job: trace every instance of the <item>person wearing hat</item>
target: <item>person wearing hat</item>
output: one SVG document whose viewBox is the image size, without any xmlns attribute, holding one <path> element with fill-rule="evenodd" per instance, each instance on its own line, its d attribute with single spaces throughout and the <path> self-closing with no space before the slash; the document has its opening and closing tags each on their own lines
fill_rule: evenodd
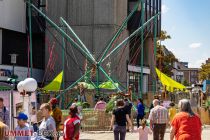
<svg viewBox="0 0 210 140">
<path fill-rule="evenodd" d="M 33 135 L 33 130 L 30 129 L 29 125 L 27 125 L 28 116 L 27 115 L 23 113 L 19 113 L 17 117 L 13 117 L 17 119 L 18 126 L 15 128 L 16 133 L 17 131 L 16 135 L 17 134 L 15 138 L 15 140 L 31 140 L 31 136 Z"/>
<path fill-rule="evenodd" d="M 55 98 L 53 98 L 50 100 L 50 104 L 52 109 L 51 115 L 54 119 L 56 124 L 56 130 L 59 131 L 59 127 L 62 120 L 62 112 L 60 108 L 58 106 L 57 108 L 58 100 Z"/>
</svg>

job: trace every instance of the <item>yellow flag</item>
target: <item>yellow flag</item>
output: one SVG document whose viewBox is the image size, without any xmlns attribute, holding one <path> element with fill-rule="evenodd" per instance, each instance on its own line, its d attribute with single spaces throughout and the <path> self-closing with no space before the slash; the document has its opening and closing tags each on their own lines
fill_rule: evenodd
<svg viewBox="0 0 210 140">
<path fill-rule="evenodd" d="M 173 92 L 174 88 L 178 89 L 182 91 L 186 88 L 185 86 L 180 83 L 179 83 L 166 75 L 160 71 L 160 70 L 156 68 L 156 72 L 162 84 L 166 86 L 166 90 Z"/>
<path fill-rule="evenodd" d="M 60 90 L 61 85 L 63 76 L 63 71 L 61 71 L 55 78 L 55 79 L 43 88 L 44 90 L 49 91 L 56 91 Z"/>
</svg>

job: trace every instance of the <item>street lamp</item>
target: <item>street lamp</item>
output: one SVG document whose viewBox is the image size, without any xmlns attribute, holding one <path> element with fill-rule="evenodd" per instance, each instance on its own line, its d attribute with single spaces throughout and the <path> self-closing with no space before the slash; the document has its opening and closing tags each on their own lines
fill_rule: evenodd
<svg viewBox="0 0 210 140">
<path fill-rule="evenodd" d="M 13 65 L 11 78 L 8 79 L 8 82 L 9 80 L 12 84 L 11 83 L 12 87 L 12 88 L 10 96 L 10 110 L 11 114 L 10 123 L 10 128 L 13 129 L 14 127 L 14 120 L 13 119 L 14 115 L 14 111 L 13 98 L 13 91 L 15 87 L 16 79 L 14 72 L 14 66 L 16 63 L 16 61 L 18 54 L 14 54 L 16 53 L 12 54 L 8 54 L 11 56 L 11 64 Z"/>
<path fill-rule="evenodd" d="M 31 104 L 31 98 L 30 98 L 32 93 L 36 91 L 37 87 L 37 81 L 35 79 L 31 78 L 27 78 L 23 81 L 20 81 L 17 86 L 17 88 L 20 93 L 23 97 L 23 105 L 25 114 L 28 114 L 29 118 L 29 123 L 31 124 L 30 114 Z M 28 97 L 28 102 L 24 101 L 24 97 Z M 29 96 L 24 96 L 27 95 Z"/>
<path fill-rule="evenodd" d="M 14 77 L 14 66 L 16 63 L 17 58 L 18 54 L 14 54 L 16 53 L 12 54 L 8 54 L 11 56 L 11 64 L 13 64 L 13 73 L 12 73 Z"/>
</svg>

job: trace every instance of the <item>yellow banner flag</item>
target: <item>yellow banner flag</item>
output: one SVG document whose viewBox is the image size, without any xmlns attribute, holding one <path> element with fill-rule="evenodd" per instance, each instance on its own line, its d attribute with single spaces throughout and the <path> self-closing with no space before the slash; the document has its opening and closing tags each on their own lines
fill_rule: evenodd
<svg viewBox="0 0 210 140">
<path fill-rule="evenodd" d="M 173 92 L 175 90 L 173 89 L 178 89 L 182 91 L 186 88 L 185 86 L 180 83 L 179 83 L 166 75 L 160 71 L 160 70 L 156 68 L 156 72 L 161 82 L 165 87 L 166 85 L 166 90 Z"/>
<path fill-rule="evenodd" d="M 63 71 L 61 71 L 55 78 L 55 79 L 43 88 L 44 90 L 49 91 L 56 91 L 60 90 L 61 85 L 63 77 Z"/>
</svg>

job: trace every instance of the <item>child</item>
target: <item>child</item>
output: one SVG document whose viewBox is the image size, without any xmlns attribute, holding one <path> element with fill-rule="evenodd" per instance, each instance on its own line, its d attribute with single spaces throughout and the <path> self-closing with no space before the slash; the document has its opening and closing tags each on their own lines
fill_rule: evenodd
<svg viewBox="0 0 210 140">
<path fill-rule="evenodd" d="M 174 117 L 176 113 L 176 110 L 175 105 L 172 101 L 169 105 L 170 106 L 169 111 L 169 113 L 170 123 Z"/>
<path fill-rule="evenodd" d="M 15 129 L 16 133 L 17 132 L 16 134 L 18 134 L 15 138 L 15 140 L 31 140 L 31 135 L 32 137 L 33 132 L 29 127 L 29 126 L 26 121 L 28 120 L 28 119 L 27 115 L 23 113 L 18 113 L 20 114 L 16 117 L 15 117 L 17 120 L 18 125 Z"/>
<path fill-rule="evenodd" d="M 151 129 L 147 126 L 146 125 L 146 119 L 142 119 L 141 123 L 142 125 L 138 128 L 139 136 L 139 140 L 148 140 L 148 134 L 152 134 L 152 133 Z"/>
</svg>

